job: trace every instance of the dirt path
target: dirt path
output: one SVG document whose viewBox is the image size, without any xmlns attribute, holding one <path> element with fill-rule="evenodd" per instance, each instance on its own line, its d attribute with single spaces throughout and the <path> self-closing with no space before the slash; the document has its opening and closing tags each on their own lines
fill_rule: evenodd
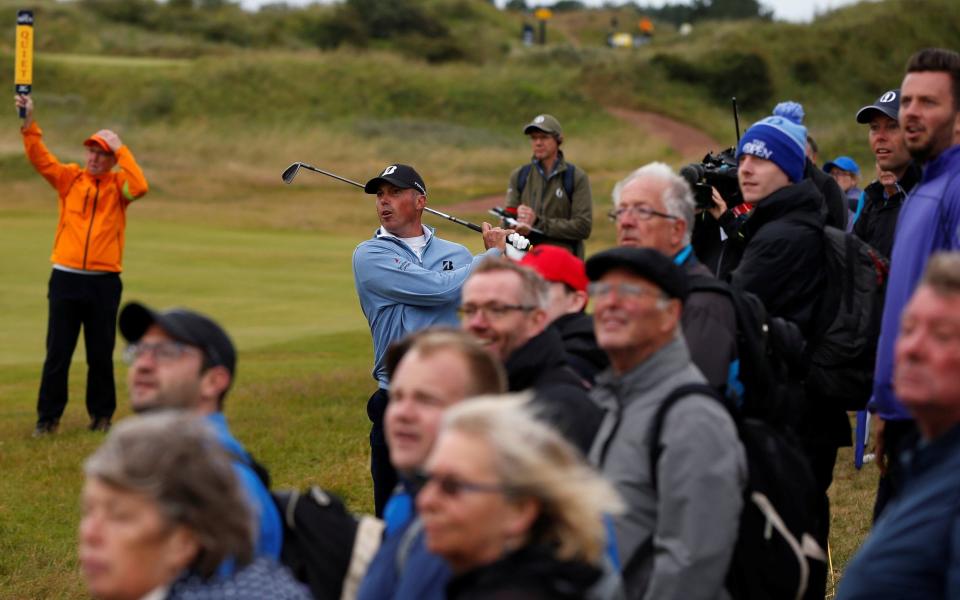
<svg viewBox="0 0 960 600">
<path fill-rule="evenodd" d="M 607 107 L 607 112 L 616 118 L 643 131 L 648 136 L 661 139 L 681 157 L 683 164 L 701 160 L 707 152 L 721 149 L 720 144 L 709 135 L 691 126 L 656 113 L 613 107 Z M 455 205 L 444 206 L 444 210 L 456 214 L 460 212 L 482 212 L 504 203 L 504 194 L 497 194 L 459 203 Z"/>
</svg>

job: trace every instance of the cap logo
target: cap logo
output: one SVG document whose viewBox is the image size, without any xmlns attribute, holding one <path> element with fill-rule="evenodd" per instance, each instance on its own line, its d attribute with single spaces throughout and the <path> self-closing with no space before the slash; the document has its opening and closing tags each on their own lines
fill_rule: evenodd
<svg viewBox="0 0 960 600">
<path fill-rule="evenodd" d="M 766 147 L 765 141 L 756 139 L 744 144 L 742 149 L 742 153 L 757 156 L 757 157 L 769 160 L 773 153 L 770 149 Z"/>
<path fill-rule="evenodd" d="M 562 198 L 563 196 L 563 192 L 562 188 L 558 188 L 556 191 L 556 197 L 558 198 Z"/>
<path fill-rule="evenodd" d="M 884 103 L 888 103 L 894 101 L 896 98 L 896 91 L 889 91 L 882 96 L 879 100 L 879 102 Z"/>
<path fill-rule="evenodd" d="M 426 190 L 422 187 L 420 183 L 416 181 L 412 181 L 413 185 L 423 194 L 426 195 Z"/>
<path fill-rule="evenodd" d="M 539 124 L 544 122 L 546 120 L 545 119 L 544 115 L 538 115 L 534 120 L 533 122 Z"/>
<path fill-rule="evenodd" d="M 386 167 L 380 176 L 382 177 L 384 176 L 391 175 L 396 172 L 397 168 L 396 164 Z"/>
</svg>

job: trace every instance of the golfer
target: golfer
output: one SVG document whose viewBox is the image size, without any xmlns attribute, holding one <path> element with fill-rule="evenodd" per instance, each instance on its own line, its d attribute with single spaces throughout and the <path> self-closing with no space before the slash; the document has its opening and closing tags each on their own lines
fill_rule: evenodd
<svg viewBox="0 0 960 600">
<path fill-rule="evenodd" d="M 389 345 L 411 333 L 433 325 L 457 326 L 461 287 L 475 264 L 488 256 L 498 256 L 504 252 L 507 237 L 512 231 L 493 227 L 486 223 L 482 224 L 485 252 L 475 257 L 463 246 L 436 237 L 434 229 L 423 225 L 421 219 L 427 200 L 427 191 L 424 181 L 412 166 L 393 163 L 364 185 L 366 193 L 377 195 L 376 207 L 380 225 L 373 238 L 360 243 L 353 254 L 353 269 L 356 288 L 362 310 L 370 326 L 374 349 L 373 377 L 378 381 L 378 388 L 368 401 L 367 412 L 372 424 L 370 436 L 372 472 L 376 513 L 379 517 L 396 484 L 396 473 L 391 464 L 383 430 L 383 418 L 388 400 L 388 379 L 385 356 Z"/>
<path fill-rule="evenodd" d="M 53 268 L 48 287 L 48 322 L 45 359 L 38 399 L 35 437 L 55 433 L 68 400 L 68 377 L 71 360 L 82 326 L 84 333 L 88 369 L 86 400 L 91 430 L 107 431 L 116 406 L 116 396 L 112 357 L 116 335 L 116 322 L 122 287 L 119 274 L 122 269 L 126 210 L 130 203 L 148 192 L 148 184 L 132 153 L 112 130 L 102 129 L 85 140 L 86 166 L 60 163 L 43 143 L 41 130 L 33 118 L 34 103 L 29 95 L 17 95 L 15 106 L 26 110 L 21 129 L 26 155 L 35 169 L 57 190 L 59 215 L 51 259 Z"/>
</svg>

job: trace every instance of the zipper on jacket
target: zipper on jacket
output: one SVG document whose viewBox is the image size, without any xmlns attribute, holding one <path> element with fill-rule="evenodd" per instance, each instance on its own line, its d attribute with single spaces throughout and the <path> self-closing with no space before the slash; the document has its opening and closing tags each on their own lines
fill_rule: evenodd
<svg viewBox="0 0 960 600">
<path fill-rule="evenodd" d="M 99 193 L 99 180 L 95 180 L 96 190 L 93 202 L 92 212 L 88 229 L 85 245 L 82 265 L 82 269 L 87 270 L 87 258 L 94 220 L 96 215 Z"/>
</svg>

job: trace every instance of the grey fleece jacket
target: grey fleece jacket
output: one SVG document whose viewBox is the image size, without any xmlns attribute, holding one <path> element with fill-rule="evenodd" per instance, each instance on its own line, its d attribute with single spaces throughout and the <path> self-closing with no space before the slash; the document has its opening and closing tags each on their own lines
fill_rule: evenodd
<svg viewBox="0 0 960 600">
<path fill-rule="evenodd" d="M 657 465 L 659 494 L 654 491 L 650 483 L 649 430 L 658 406 L 672 390 L 684 384 L 706 382 L 702 374 L 692 363 L 683 335 L 679 335 L 634 369 L 619 377 L 609 369 L 599 376 L 590 396 L 607 412 L 588 457 L 615 486 L 628 507 L 614 522 L 627 597 L 663 600 L 712 600 L 729 598 L 723 585 L 736 539 L 747 470 L 744 452 L 731 417 L 716 399 L 696 395 L 679 401 L 667 414 L 660 439 L 664 446 Z"/>
</svg>

